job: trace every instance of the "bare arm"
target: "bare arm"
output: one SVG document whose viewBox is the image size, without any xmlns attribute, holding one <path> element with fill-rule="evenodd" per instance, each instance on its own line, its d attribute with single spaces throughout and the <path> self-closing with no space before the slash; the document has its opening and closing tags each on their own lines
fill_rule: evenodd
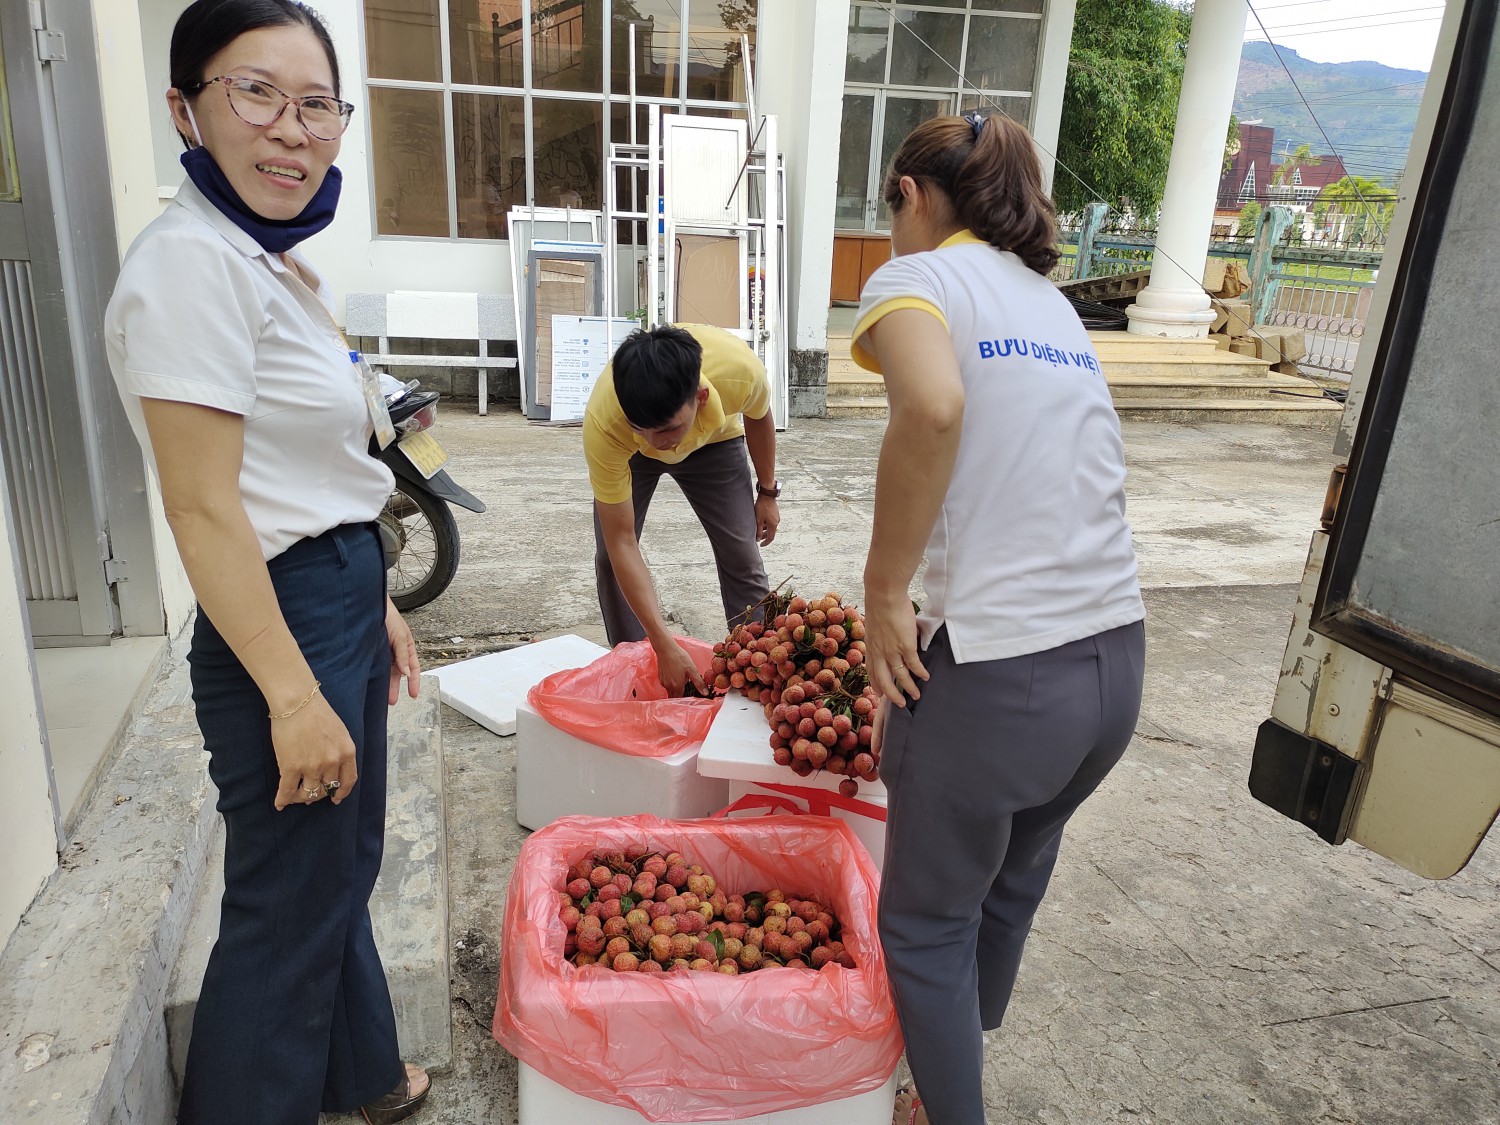
<svg viewBox="0 0 1500 1125">
<path fill-rule="evenodd" d="M 775 465 L 776 443 L 775 423 L 771 410 L 759 419 L 743 417 L 746 444 L 755 472 L 758 484 L 774 489 L 776 482 Z M 779 508 L 776 498 L 756 493 L 757 540 L 763 547 L 774 540 L 779 522 Z"/>
<path fill-rule="evenodd" d="M 659 676 L 664 686 L 675 695 L 681 695 L 686 682 L 691 681 L 700 692 L 708 692 L 700 671 L 676 641 L 661 612 L 650 574 L 643 557 L 635 534 L 633 504 L 629 501 L 607 505 L 596 500 L 595 505 L 605 545 L 616 579 L 627 602 L 640 621 L 657 656 Z"/>
<path fill-rule="evenodd" d="M 885 316 L 868 332 L 869 340 L 883 371 L 891 414 L 878 462 L 873 534 L 865 571 L 868 653 L 872 683 L 896 706 L 921 696 L 914 680 L 928 678 L 918 652 L 915 614 L 907 593 L 946 496 L 959 446 L 964 408 L 964 387 L 952 343 L 941 321 L 924 310 L 902 309 Z"/>
<path fill-rule="evenodd" d="M 243 450 L 244 422 L 238 415 L 187 403 L 148 399 L 141 402 L 159 473 L 166 515 L 194 592 L 203 609 L 262 692 L 271 715 L 296 709 L 312 690 L 316 679 L 284 620 L 256 535 L 243 506 L 238 486 Z M 321 694 L 316 694 L 290 718 L 272 720 L 272 734 L 282 778 L 274 801 L 278 809 L 306 799 L 298 790 L 336 779 L 341 783 L 333 799 L 342 802 L 357 780 L 352 741 L 344 725 Z"/>
</svg>

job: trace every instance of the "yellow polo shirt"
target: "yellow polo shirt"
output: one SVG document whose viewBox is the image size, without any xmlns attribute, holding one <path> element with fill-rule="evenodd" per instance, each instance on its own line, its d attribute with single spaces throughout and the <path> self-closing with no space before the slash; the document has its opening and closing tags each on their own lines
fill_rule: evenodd
<svg viewBox="0 0 1500 1125">
<path fill-rule="evenodd" d="M 679 325 L 697 340 L 702 348 L 700 385 L 709 388 L 708 398 L 699 409 L 692 427 L 678 446 L 658 451 L 631 427 L 618 403 L 611 365 L 607 365 L 592 391 L 583 419 L 583 443 L 593 494 L 601 504 L 628 502 L 633 495 L 629 459 L 636 452 L 669 464 L 679 463 L 692 453 L 706 445 L 738 437 L 744 433 L 742 416 L 759 421 L 770 409 L 770 388 L 764 365 L 745 342 L 721 328 L 703 325 Z"/>
</svg>

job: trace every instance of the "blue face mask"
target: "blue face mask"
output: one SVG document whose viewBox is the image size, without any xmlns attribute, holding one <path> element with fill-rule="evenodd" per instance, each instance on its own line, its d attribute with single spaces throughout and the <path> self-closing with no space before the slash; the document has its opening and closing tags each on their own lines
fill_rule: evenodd
<svg viewBox="0 0 1500 1125">
<path fill-rule="evenodd" d="M 268 220 L 250 208 L 233 187 L 206 148 L 200 145 L 182 154 L 180 160 L 192 182 L 220 211 L 270 253 L 283 253 L 327 227 L 334 218 L 341 191 L 342 176 L 338 168 L 330 165 L 316 194 L 300 214 L 291 220 Z"/>
</svg>

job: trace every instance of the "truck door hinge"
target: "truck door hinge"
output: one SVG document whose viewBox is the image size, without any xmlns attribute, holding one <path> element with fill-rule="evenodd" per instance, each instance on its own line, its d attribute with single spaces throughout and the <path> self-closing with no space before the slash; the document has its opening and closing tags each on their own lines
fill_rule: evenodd
<svg viewBox="0 0 1500 1125">
<path fill-rule="evenodd" d="M 48 30 L 40 0 L 30 0 L 30 23 L 35 35 L 37 56 L 39 60 L 45 63 L 62 62 L 67 58 L 65 37 L 63 32 Z"/>
</svg>

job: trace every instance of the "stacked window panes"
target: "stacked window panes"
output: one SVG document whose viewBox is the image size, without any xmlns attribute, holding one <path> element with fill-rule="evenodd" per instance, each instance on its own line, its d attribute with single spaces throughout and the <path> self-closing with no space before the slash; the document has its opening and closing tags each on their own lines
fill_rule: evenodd
<svg viewBox="0 0 1500 1125">
<path fill-rule="evenodd" d="M 757 0 L 363 0 L 375 232 L 379 236 L 504 239 L 512 206 L 602 208 L 607 145 L 630 140 L 631 69 L 637 107 L 636 136 L 644 144 L 647 105 L 661 105 L 671 112 L 726 114 L 746 108 L 741 36 L 748 36 L 753 51 L 756 33 Z"/>
<path fill-rule="evenodd" d="M 937 115 L 976 111 L 1007 115 L 1029 129 L 1046 0 L 923 0 L 917 3 L 853 2 L 850 8 L 836 214 L 837 226 L 846 229 L 888 230 L 888 213 L 879 199 L 879 180 L 901 140 L 920 123 Z"/>
</svg>

